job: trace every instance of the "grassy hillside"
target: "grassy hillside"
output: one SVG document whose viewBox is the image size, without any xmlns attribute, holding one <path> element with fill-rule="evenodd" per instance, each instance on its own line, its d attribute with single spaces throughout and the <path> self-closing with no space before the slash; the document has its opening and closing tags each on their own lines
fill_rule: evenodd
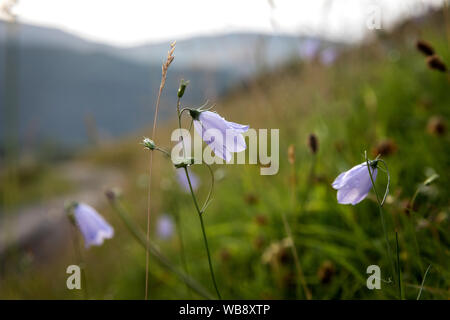
<svg viewBox="0 0 450 320">
<path fill-rule="evenodd" d="M 229 299 L 286 299 L 305 298 L 283 227 L 282 214 L 288 219 L 307 286 L 315 299 L 377 299 L 398 298 L 397 283 L 387 283 L 398 278 L 391 273 L 375 194 L 371 191 L 368 198 L 356 206 L 338 204 L 331 184 L 338 174 L 364 161 L 364 150 L 373 160 L 379 153 L 387 163 L 391 178 L 390 192 L 383 209 L 390 243 L 395 255 L 395 229 L 398 233 L 399 254 L 404 298 L 416 299 L 426 269 L 431 264 L 421 299 L 446 299 L 450 298 L 449 207 L 450 160 L 448 124 L 450 95 L 448 75 L 428 68 L 424 56 L 416 50 L 416 41 L 421 38 L 431 43 L 444 62 L 450 65 L 449 27 L 440 12 L 427 19 L 405 23 L 391 34 L 379 32 L 369 42 L 340 53 L 334 64 L 326 66 L 317 61 L 293 61 L 274 73 L 261 75 L 243 87 L 238 87 L 217 104 L 216 110 L 228 120 L 248 124 L 253 128 L 280 128 L 280 172 L 274 176 L 260 176 L 258 165 L 213 165 L 217 178 L 213 200 L 204 217 L 218 283 L 223 297 Z M 158 217 L 165 212 L 180 222 L 189 274 L 213 292 L 198 219 L 191 198 L 179 188 L 171 163 L 155 153 L 152 188 L 152 237 L 173 263 L 182 268 L 182 255 L 178 233 L 166 241 L 158 237 L 155 228 Z M 127 231 L 118 217 L 105 201 L 105 205 L 98 208 L 116 229 L 116 236 L 99 247 L 85 252 L 89 293 L 92 298 L 144 298 L 145 252 Z M 66 266 L 76 262 L 69 241 L 61 254 L 43 264 L 38 261 L 25 263 L 21 252 L 10 263 L 21 261 L 21 269 L 5 262 L 0 298 L 80 298 L 81 294 L 65 290 Z M 126 183 L 120 185 L 124 205 L 144 231 L 146 226 L 148 153 L 138 144 L 140 135 L 128 140 L 86 152 L 75 161 L 120 169 L 126 176 Z M 199 298 L 180 281 L 150 258 L 150 299 Z M 175 106 L 165 104 L 160 107 L 173 113 L 172 121 L 159 124 L 156 142 L 166 147 L 170 147 L 170 132 L 176 127 Z M 381 266 L 382 290 L 368 290 L 366 286 L 368 265 Z M 192 170 L 202 181 L 198 194 L 203 200 L 209 189 L 208 170 L 201 166 L 192 166 Z M 310 152 L 307 142 L 310 133 L 317 135 L 319 145 L 317 155 Z M 379 170 L 376 186 L 382 193 L 386 184 L 386 175 Z M 422 182 L 435 173 L 440 177 L 431 184 L 421 187 Z M 412 209 L 408 205 L 419 187 L 420 191 Z M 142 134 L 150 135 L 151 128 Z M 163 95 L 176 95 L 167 91 Z"/>
</svg>

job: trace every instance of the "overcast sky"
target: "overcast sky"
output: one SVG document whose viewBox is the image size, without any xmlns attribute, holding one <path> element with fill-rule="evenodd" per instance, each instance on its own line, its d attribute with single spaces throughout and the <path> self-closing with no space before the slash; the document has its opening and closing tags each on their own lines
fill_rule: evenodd
<svg viewBox="0 0 450 320">
<path fill-rule="evenodd" d="M 14 11 L 21 22 L 60 28 L 88 39 L 119 46 L 131 46 L 149 42 L 179 39 L 199 35 L 239 31 L 279 32 L 310 35 L 320 35 L 337 40 L 357 40 L 367 32 L 366 21 L 375 4 L 379 6 L 383 23 L 382 27 L 386 28 L 399 17 L 417 15 L 424 7 L 441 5 L 445 0 L 20 0 Z"/>
</svg>

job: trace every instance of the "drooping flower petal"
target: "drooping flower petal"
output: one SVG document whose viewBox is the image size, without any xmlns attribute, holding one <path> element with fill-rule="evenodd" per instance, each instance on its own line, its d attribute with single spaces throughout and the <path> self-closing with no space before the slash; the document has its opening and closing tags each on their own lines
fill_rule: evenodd
<svg viewBox="0 0 450 320">
<path fill-rule="evenodd" d="M 368 172 L 367 171 L 367 165 L 366 163 L 362 163 L 360 164 L 355 166 L 349 170 L 342 173 L 336 178 L 332 184 L 332 187 L 337 190 L 344 186 L 347 181 L 352 177 L 360 174 L 364 171 Z"/>
<path fill-rule="evenodd" d="M 202 138 L 211 148 L 214 152 L 214 154 L 228 162 L 232 159 L 231 152 L 240 152 L 246 149 L 245 138 L 241 135 L 248 130 L 249 126 L 228 121 L 216 113 L 209 111 L 204 111 L 199 114 L 198 120 L 194 120 L 194 127 L 197 132 Z"/>
<path fill-rule="evenodd" d="M 354 205 L 360 202 L 365 199 L 372 187 L 372 184 L 366 163 L 362 163 L 354 167 L 347 171 L 342 173 L 336 178 L 332 184 L 332 187 L 337 190 L 337 197 L 338 203 L 343 204 L 350 204 Z M 375 182 L 377 174 L 377 169 L 370 167 L 372 174 L 374 182 Z"/>
<path fill-rule="evenodd" d="M 228 127 L 240 133 L 242 133 L 246 132 L 249 128 L 249 126 L 247 125 L 243 125 L 228 121 L 227 120 Z"/>
<path fill-rule="evenodd" d="M 81 232 L 83 236 L 86 249 L 92 245 L 98 246 L 102 244 L 105 239 L 112 238 L 114 234 L 114 230 L 95 209 L 88 205 L 83 203 L 78 203 L 74 209 L 74 215 L 76 223 Z"/>
</svg>

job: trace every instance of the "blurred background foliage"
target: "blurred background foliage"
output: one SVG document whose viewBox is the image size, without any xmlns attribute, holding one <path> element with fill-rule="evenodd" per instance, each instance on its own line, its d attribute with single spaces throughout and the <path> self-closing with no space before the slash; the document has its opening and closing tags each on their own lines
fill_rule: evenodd
<svg viewBox="0 0 450 320">
<path fill-rule="evenodd" d="M 280 170 L 276 176 L 260 176 L 259 165 L 213 165 L 217 180 L 213 201 L 204 217 L 219 287 L 225 299 L 289 299 L 304 298 L 282 222 L 280 212 L 286 214 L 291 226 L 306 281 L 314 299 L 396 299 L 396 287 L 382 281 L 382 290 L 368 290 L 366 268 L 371 264 L 380 265 L 384 281 L 391 277 L 377 205 L 373 192 L 358 206 L 338 205 L 331 183 L 338 174 L 363 161 L 365 149 L 372 159 L 379 153 L 388 164 L 391 177 L 390 194 L 384 207 L 392 248 L 396 248 L 394 230 L 398 231 L 404 290 L 406 299 L 416 299 L 426 267 L 432 264 L 421 299 L 446 299 L 450 298 L 449 249 L 449 141 L 448 124 L 450 97 L 448 74 L 428 68 L 425 57 L 416 49 L 416 41 L 422 39 L 431 44 L 444 63 L 450 64 L 449 23 L 441 10 L 424 17 L 404 22 L 391 32 L 374 31 L 372 39 L 350 47 L 336 47 L 336 59 L 326 64 L 316 56 L 306 59 L 294 58 L 273 68 L 260 68 L 256 74 L 237 81 L 215 99 L 217 111 L 228 120 L 248 124 L 253 128 L 280 128 Z M 66 199 L 85 201 L 94 205 L 116 229 L 115 237 L 102 245 L 85 251 L 87 284 L 91 299 L 142 299 L 144 295 L 145 251 L 132 238 L 103 196 L 104 191 L 113 187 L 121 188 L 123 204 L 144 231 L 146 224 L 148 153 L 138 144 L 142 135 L 150 135 L 152 101 L 149 97 L 144 104 L 147 111 L 132 115 L 148 127 L 127 137 L 103 140 L 93 123 L 91 146 L 57 156 L 59 147 L 39 147 L 39 153 L 22 155 L 20 162 L 8 162 L 6 150 L 2 160 L 0 188 L 2 212 L 0 231 L 4 245 L 0 247 L 0 299 L 83 299 L 82 293 L 66 289 L 66 266 L 77 263 L 69 228 L 61 204 Z M 151 236 L 172 262 L 182 268 L 179 236 L 176 230 L 167 238 L 158 237 L 157 222 L 163 213 L 171 216 L 182 233 L 189 273 L 213 293 L 200 228 L 191 198 L 177 184 L 174 167 L 157 153 L 154 157 Z M 187 103 L 201 105 L 208 93 L 197 94 L 191 90 L 202 90 L 196 75 L 169 69 L 168 77 L 173 84 L 164 91 L 161 109 L 166 116 L 158 123 L 157 144 L 170 148 L 170 133 L 176 127 L 175 110 L 176 85 L 182 77 L 191 80 L 186 92 Z M 199 298 L 171 273 L 163 269 L 150 257 L 150 299 L 168 299 Z M 7 220 L 41 207 L 47 213 L 49 206 L 55 214 L 39 222 L 45 224 L 36 235 L 24 231 L 25 239 L 14 237 Z M 191 169 L 200 179 L 199 198 L 205 197 L 209 187 L 208 169 L 194 165 Z M 422 187 L 412 209 L 408 204 L 421 183 L 435 172 L 440 177 L 430 185 Z M 314 154 L 307 146 L 310 133 L 318 138 L 318 151 Z M 142 91 L 155 92 L 158 85 L 141 80 Z M 379 190 L 384 190 L 387 178 L 380 172 L 376 183 Z M 106 106 L 94 119 L 99 122 L 109 113 Z"/>
</svg>

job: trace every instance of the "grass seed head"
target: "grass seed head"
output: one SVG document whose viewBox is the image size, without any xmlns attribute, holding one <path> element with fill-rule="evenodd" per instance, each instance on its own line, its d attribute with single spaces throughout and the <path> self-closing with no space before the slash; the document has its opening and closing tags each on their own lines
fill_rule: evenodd
<svg viewBox="0 0 450 320">
<path fill-rule="evenodd" d="M 434 48 L 427 42 L 423 40 L 419 40 L 416 42 L 416 46 L 417 50 L 424 54 L 424 55 L 429 56 L 433 55 L 435 52 Z"/>
<path fill-rule="evenodd" d="M 442 136 L 446 133 L 447 129 L 446 123 L 445 123 L 444 119 L 440 116 L 433 116 L 428 120 L 427 129 L 428 133 L 438 136 Z"/>
<path fill-rule="evenodd" d="M 309 135 L 308 140 L 308 146 L 310 150 L 313 154 L 316 154 L 318 151 L 318 139 L 316 135 L 312 133 L 312 134 Z"/>
<path fill-rule="evenodd" d="M 442 72 L 447 72 L 447 68 L 445 63 L 443 62 L 439 56 L 435 55 L 430 55 L 432 56 L 428 56 L 427 60 L 427 64 L 430 69 L 435 70 Z"/>
<path fill-rule="evenodd" d="M 288 160 L 291 165 L 293 165 L 295 162 L 295 147 L 292 143 L 290 146 L 289 144 L 288 151 Z"/>
</svg>

